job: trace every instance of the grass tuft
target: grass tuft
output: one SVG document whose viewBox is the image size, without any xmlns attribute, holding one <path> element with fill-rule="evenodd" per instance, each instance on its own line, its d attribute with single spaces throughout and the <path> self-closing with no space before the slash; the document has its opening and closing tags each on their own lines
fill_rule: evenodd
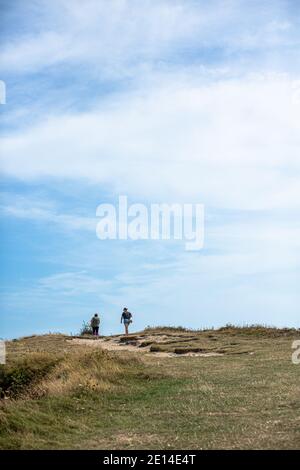
<svg viewBox="0 0 300 470">
<path fill-rule="evenodd" d="M 36 353 L 32 352 L 10 364 L 0 366 L 0 398 L 9 397 L 14 398 L 18 396 L 23 395 L 28 392 L 30 388 L 48 374 L 51 369 L 58 363 L 59 359 L 54 355 L 47 353 Z"/>
</svg>

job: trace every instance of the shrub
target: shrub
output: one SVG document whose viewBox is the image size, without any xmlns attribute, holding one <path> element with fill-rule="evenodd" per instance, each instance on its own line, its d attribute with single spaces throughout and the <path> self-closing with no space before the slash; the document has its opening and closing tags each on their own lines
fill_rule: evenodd
<svg viewBox="0 0 300 470">
<path fill-rule="evenodd" d="M 12 364 L 0 365 L 0 399 L 6 396 L 15 397 L 28 391 L 28 389 L 32 384 L 37 382 L 47 375 L 50 370 L 58 363 L 58 357 L 45 353 L 28 353 L 27 357 L 21 358 Z"/>
<path fill-rule="evenodd" d="M 86 322 L 84 321 L 80 330 L 79 334 L 80 336 L 87 335 L 92 335 L 93 333 L 93 331 L 91 326 L 89 322 Z"/>
</svg>

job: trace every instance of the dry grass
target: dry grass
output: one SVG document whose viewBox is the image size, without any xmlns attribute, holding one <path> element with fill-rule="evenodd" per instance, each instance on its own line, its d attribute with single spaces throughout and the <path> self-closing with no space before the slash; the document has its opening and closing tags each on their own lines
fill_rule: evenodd
<svg viewBox="0 0 300 470">
<path fill-rule="evenodd" d="M 66 395 L 86 391 L 92 391 L 99 392 L 110 389 L 124 373 L 124 366 L 126 369 L 126 357 L 117 357 L 99 348 L 95 350 L 81 345 L 74 349 L 68 341 L 69 337 L 61 335 L 44 335 L 21 338 L 20 340 L 7 343 L 7 365 L 0 367 L 0 391 L 3 397 L 12 398 L 40 397 L 47 395 Z"/>
<path fill-rule="evenodd" d="M 101 350 L 93 351 L 89 349 L 80 348 L 80 349 L 66 355 L 66 357 L 58 363 L 54 369 L 40 383 L 36 385 L 34 390 L 36 394 L 59 395 L 69 395 L 77 392 L 88 391 L 102 392 L 111 389 L 122 374 L 122 368 L 121 363 L 106 352 Z"/>
<path fill-rule="evenodd" d="M 278 328 L 260 324 L 237 326 L 229 324 L 217 329 L 212 328 L 196 329 L 190 329 L 179 326 L 179 327 L 164 326 L 152 327 L 148 327 L 143 331 L 138 334 L 153 334 L 158 335 L 162 334 L 173 337 L 174 336 L 182 337 L 200 335 L 202 336 L 203 334 L 220 336 L 221 334 L 236 336 L 268 337 L 272 337 L 295 336 L 300 334 L 300 329 L 292 328 Z"/>
<path fill-rule="evenodd" d="M 100 349 L 75 345 L 62 335 L 50 335 L 23 339 L 8 344 L 8 360 L 7 371 L 29 370 L 27 392 L 14 399 L 3 400 L 0 410 L 0 448 L 5 449 L 119 449 L 272 449 L 295 449 L 300 447 L 300 402 L 299 367 L 291 363 L 292 341 L 300 337 L 299 330 L 267 330 L 260 327 L 249 327 L 245 330 L 228 326 L 220 330 L 190 331 L 159 329 L 135 334 L 139 341 L 149 341 L 149 345 L 157 345 L 168 350 L 195 348 L 226 351 L 221 357 L 188 357 L 181 354 L 170 357 L 130 352 L 120 348 L 121 352 L 105 352 Z M 253 354 L 240 354 L 250 350 Z"/>
<path fill-rule="evenodd" d="M 12 363 L 14 361 L 27 355 L 28 353 L 32 352 L 39 353 L 37 352 L 54 354 L 59 353 L 63 353 L 67 352 L 72 349 L 67 341 L 69 337 L 65 335 L 59 334 L 48 334 L 46 335 L 34 335 L 13 340 L 6 343 L 7 355 L 7 359 L 8 363 Z"/>
</svg>

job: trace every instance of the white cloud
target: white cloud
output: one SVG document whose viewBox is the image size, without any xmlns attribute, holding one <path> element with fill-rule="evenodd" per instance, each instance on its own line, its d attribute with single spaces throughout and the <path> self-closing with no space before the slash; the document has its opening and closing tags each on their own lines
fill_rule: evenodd
<svg viewBox="0 0 300 470">
<path fill-rule="evenodd" d="M 111 286 L 112 282 L 107 280 L 97 278 L 90 275 L 84 271 L 80 272 L 65 272 L 51 275 L 40 279 L 38 283 L 38 289 L 54 291 L 69 295 L 74 294 L 78 295 L 85 294 L 103 294 Z"/>
<path fill-rule="evenodd" d="M 104 74 L 115 75 L 119 73 L 124 66 L 132 67 L 138 61 L 155 59 L 159 57 L 180 40 L 191 39 L 194 31 L 201 25 L 205 25 L 206 14 L 200 15 L 193 6 L 181 2 L 157 1 L 133 2 L 114 0 L 109 2 L 90 0 L 86 2 L 83 10 L 81 2 L 75 0 L 71 2 L 59 0 L 49 3 L 41 9 L 41 13 L 45 15 L 45 9 L 52 12 L 52 21 L 43 25 L 44 30 L 32 35 L 27 34 L 15 41 L 4 46 L 2 55 L 1 64 L 3 69 L 24 72 L 36 72 L 46 67 L 66 61 L 70 63 L 91 63 Z"/>
<path fill-rule="evenodd" d="M 124 76 L 133 76 L 139 67 L 160 60 L 172 60 L 172 54 L 183 57 L 192 50 L 223 49 L 229 54 L 239 51 L 253 51 L 261 53 L 264 48 L 267 55 L 270 48 L 281 45 L 297 48 L 298 42 L 296 32 L 295 17 L 290 15 L 288 9 L 279 1 L 252 4 L 244 0 L 220 1 L 156 0 L 110 0 L 86 0 L 83 9 L 81 0 L 52 0 L 52 2 L 41 1 L 33 10 L 25 10 L 22 19 L 27 28 L 24 34 L 4 44 L 0 63 L 3 70 L 12 70 L 16 72 L 36 73 L 47 67 L 68 63 L 91 64 L 98 74 L 111 77 Z"/>
<path fill-rule="evenodd" d="M 231 208 L 250 209 L 299 207 L 300 195 L 299 190 L 300 106 L 293 101 L 293 81 L 286 77 L 262 76 L 253 78 L 215 81 L 209 85 L 186 79 L 162 84 L 160 88 L 148 88 L 141 93 L 115 97 L 113 101 L 100 105 L 90 112 L 49 118 L 41 124 L 2 139 L 1 166 L 4 174 L 27 180 L 46 177 L 81 179 L 109 185 L 121 192 L 152 199 L 197 200 L 205 204 Z"/>
<path fill-rule="evenodd" d="M 8 70 L 26 72 L 32 72 L 44 66 L 50 66 L 72 57 L 72 39 L 66 35 L 59 34 L 54 32 L 46 32 L 41 34 L 38 38 L 35 36 L 25 38 L 20 43 L 8 45 L 2 54 L 0 63 L 3 68 Z M 51 51 L 50 55 L 47 51 Z"/>
<path fill-rule="evenodd" d="M 0 207 L 1 212 L 5 215 L 36 222 L 40 222 L 50 224 L 64 230 L 67 230 L 69 233 L 75 230 L 79 230 L 90 231 L 96 233 L 96 229 L 97 219 L 92 217 L 82 216 L 75 214 L 70 214 L 64 213 L 56 207 L 53 203 L 45 201 L 22 197 L 14 197 L 9 201 L 4 202 Z"/>
</svg>

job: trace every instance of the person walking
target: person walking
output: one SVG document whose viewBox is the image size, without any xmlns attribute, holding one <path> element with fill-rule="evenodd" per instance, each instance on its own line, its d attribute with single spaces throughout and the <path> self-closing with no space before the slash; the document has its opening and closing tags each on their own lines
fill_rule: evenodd
<svg viewBox="0 0 300 470">
<path fill-rule="evenodd" d="M 130 323 L 132 323 L 132 315 L 128 310 L 127 308 L 124 308 L 121 317 L 121 324 L 122 322 L 124 323 L 125 331 L 125 335 L 128 336 L 128 328 Z"/>
<path fill-rule="evenodd" d="M 93 335 L 95 336 L 99 336 L 99 333 L 100 319 L 97 313 L 95 313 L 91 320 L 91 326 L 93 331 Z"/>
</svg>

